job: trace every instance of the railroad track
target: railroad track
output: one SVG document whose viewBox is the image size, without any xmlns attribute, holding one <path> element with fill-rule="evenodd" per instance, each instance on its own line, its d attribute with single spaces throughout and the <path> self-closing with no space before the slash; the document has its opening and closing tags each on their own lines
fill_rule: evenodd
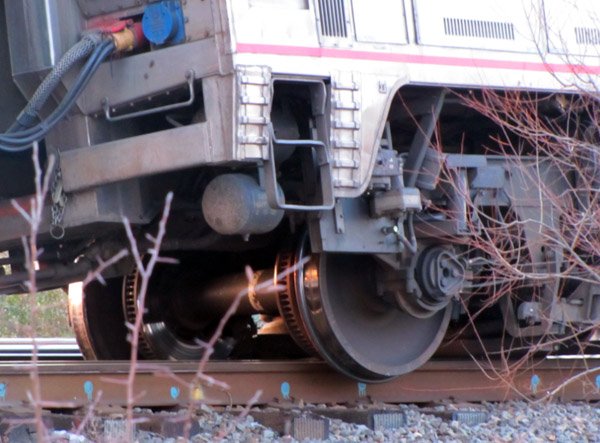
<svg viewBox="0 0 600 443">
<path fill-rule="evenodd" d="M 71 338 L 36 338 L 38 358 L 42 360 L 82 360 L 82 355 L 75 339 Z M 11 360 L 31 360 L 34 346 L 32 338 L 0 338 L 0 360 L 4 361 Z"/>
<path fill-rule="evenodd" d="M 430 361 L 418 370 L 383 384 L 362 384 L 336 373 L 319 361 L 259 361 L 211 362 L 207 365 L 204 375 L 229 385 L 227 390 L 204 382 L 197 383 L 191 391 L 194 398 L 212 406 L 244 405 L 260 390 L 259 404 L 292 405 L 299 402 L 316 404 L 325 403 L 352 404 L 361 403 L 426 403 L 451 399 L 455 401 L 502 401 L 511 399 L 540 398 L 574 376 L 592 370 L 588 376 L 580 377 L 560 390 L 555 397 L 565 400 L 600 400 L 600 359 L 587 360 L 545 360 L 529 362 L 526 368 L 508 376 L 502 376 L 503 368 L 499 365 L 482 367 L 472 361 Z M 59 408 L 80 408 L 95 400 L 98 405 L 125 405 L 125 387 L 117 381 L 126 379 L 130 366 L 128 362 L 94 362 L 48 361 L 39 363 L 38 370 L 41 378 L 43 396 Z M 187 403 L 190 398 L 190 387 L 197 369 L 197 362 L 162 362 L 142 362 L 138 370 L 135 389 L 140 395 L 136 405 L 143 407 L 169 407 Z M 31 386 L 30 374 L 31 364 L 27 362 L 1 362 L 0 367 L 0 406 L 7 407 L 26 404 Z"/>
</svg>

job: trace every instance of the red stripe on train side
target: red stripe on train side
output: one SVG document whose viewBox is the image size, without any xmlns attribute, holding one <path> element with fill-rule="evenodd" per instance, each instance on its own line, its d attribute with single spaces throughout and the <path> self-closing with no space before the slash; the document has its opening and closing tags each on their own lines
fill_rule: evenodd
<svg viewBox="0 0 600 443">
<path fill-rule="evenodd" d="M 245 43 L 237 43 L 237 53 L 243 53 L 329 58 L 406 63 L 414 64 L 482 68 L 501 69 L 561 73 L 586 74 L 600 74 L 600 66 L 589 66 L 578 64 L 564 64 L 500 60 L 458 57 L 433 56 L 384 52 L 365 51 L 346 49 L 310 47 Z"/>
</svg>

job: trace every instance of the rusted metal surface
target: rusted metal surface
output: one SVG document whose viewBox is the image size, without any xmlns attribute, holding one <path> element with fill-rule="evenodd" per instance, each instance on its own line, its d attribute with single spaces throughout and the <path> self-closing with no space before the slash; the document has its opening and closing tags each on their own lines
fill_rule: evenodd
<svg viewBox="0 0 600 443">
<path fill-rule="evenodd" d="M 501 401 L 511 399 L 540 398 L 573 376 L 588 371 L 589 375 L 577 379 L 560 390 L 555 397 L 562 400 L 600 400 L 600 379 L 595 379 L 600 372 L 600 360 L 566 360 L 554 361 L 547 360 L 539 362 L 529 362 L 526 369 L 503 376 L 503 368 L 482 370 L 476 363 L 467 361 L 431 361 L 418 370 L 387 383 L 365 385 L 335 373 L 322 363 L 313 361 L 291 362 L 210 362 L 204 374 L 226 384 L 231 388 L 225 390 L 203 383 L 190 390 L 197 366 L 191 362 L 145 362 L 138 372 L 135 390 L 138 395 L 137 406 L 172 406 L 186 404 L 192 397 L 211 405 L 245 404 L 261 390 L 259 403 L 290 404 L 301 400 L 305 403 L 337 403 L 380 402 L 393 403 L 438 401 L 449 399 L 456 401 Z M 125 405 L 125 388 L 122 382 L 126 377 L 130 365 L 126 362 L 49 362 L 39 364 L 43 397 L 55 407 L 78 408 L 96 400 L 98 405 Z M 1 363 L 0 368 L 0 408 L 26 404 L 31 389 L 30 366 L 26 363 Z"/>
</svg>

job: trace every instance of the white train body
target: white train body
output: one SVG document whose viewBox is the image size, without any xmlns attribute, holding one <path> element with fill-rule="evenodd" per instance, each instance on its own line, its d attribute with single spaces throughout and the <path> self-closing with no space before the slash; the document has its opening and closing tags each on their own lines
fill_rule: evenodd
<svg viewBox="0 0 600 443">
<path fill-rule="evenodd" d="M 415 85 L 486 89 L 521 89 L 539 91 L 563 91 L 570 88 L 595 88 L 600 68 L 600 7 L 593 1 L 552 0 L 543 2 L 525 0 L 495 1 L 392 0 L 272 1 L 230 2 L 229 11 L 232 27 L 231 44 L 234 67 L 257 67 L 272 76 L 311 76 L 330 79 L 332 84 L 355 85 L 357 90 L 350 92 L 343 88 L 330 96 L 333 101 L 353 101 L 361 108 L 354 113 L 332 110 L 331 122 L 343 119 L 357 123 L 358 129 L 354 131 L 332 129 L 331 143 L 334 157 L 349 162 L 358 161 L 361 167 L 353 172 L 340 168 L 335 169 L 337 197 L 354 197 L 363 193 L 368 183 L 389 107 L 394 96 L 403 85 Z M 336 139 L 356 141 L 361 148 L 355 153 L 335 148 Z"/>
</svg>

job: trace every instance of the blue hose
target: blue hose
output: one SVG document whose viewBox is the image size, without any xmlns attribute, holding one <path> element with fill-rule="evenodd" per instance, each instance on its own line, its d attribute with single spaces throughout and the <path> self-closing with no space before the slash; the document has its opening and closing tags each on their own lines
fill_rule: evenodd
<svg viewBox="0 0 600 443">
<path fill-rule="evenodd" d="M 114 44 L 112 40 L 102 40 L 97 34 L 96 37 L 88 36 L 66 53 L 53 71 L 44 80 L 26 107 L 8 132 L 0 135 L 0 151 L 15 153 L 28 150 L 34 142 L 38 141 L 45 137 L 72 108 L 100 65 L 114 50 Z M 44 120 L 36 124 L 37 114 L 46 102 L 64 74 L 79 60 L 91 53 L 86 63 L 78 75 L 74 83 L 55 110 Z"/>
</svg>

